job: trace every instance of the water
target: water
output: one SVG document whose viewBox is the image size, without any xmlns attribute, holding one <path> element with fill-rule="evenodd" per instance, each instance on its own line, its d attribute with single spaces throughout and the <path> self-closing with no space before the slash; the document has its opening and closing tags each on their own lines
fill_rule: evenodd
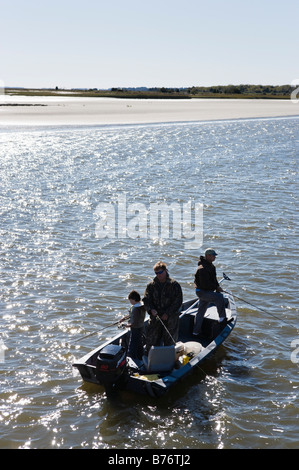
<svg viewBox="0 0 299 470">
<path fill-rule="evenodd" d="M 297 118 L 139 126 L 1 129 L 0 209 L 1 313 L 0 336 L 3 342 L 0 354 L 0 410 L 1 448 L 195 449 L 210 448 L 298 448 L 298 375 L 299 345 L 297 300 L 298 244 L 298 182 L 297 175 L 299 128 Z M 186 300 L 194 297 L 193 279 L 198 257 L 210 245 L 219 253 L 216 263 L 219 278 L 225 271 L 232 280 L 224 285 L 236 295 L 266 310 L 269 315 L 237 300 L 239 316 L 237 326 L 227 341 L 212 358 L 183 383 L 159 401 L 122 391 L 117 401 L 107 401 L 103 388 L 83 383 L 80 376 L 74 374 L 71 365 L 78 358 L 118 331 L 114 327 L 105 329 L 98 335 L 77 341 L 81 337 L 111 324 L 128 311 L 127 294 L 133 288 L 143 293 L 146 284 L 153 276 L 152 266 L 160 258 L 167 263 L 170 274 L 181 283 Z M 138 202 L 147 207 L 154 202 L 185 204 L 192 200 L 203 204 L 203 248 L 185 249 L 184 240 L 151 238 L 100 239 L 95 237 L 96 209 L 103 202 L 115 203 L 118 196 L 126 194 L 127 205 Z"/>
</svg>

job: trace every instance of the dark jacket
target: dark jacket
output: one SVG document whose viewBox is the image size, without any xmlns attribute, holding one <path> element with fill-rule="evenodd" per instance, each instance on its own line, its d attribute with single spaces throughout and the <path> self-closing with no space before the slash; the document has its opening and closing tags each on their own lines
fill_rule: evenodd
<svg viewBox="0 0 299 470">
<path fill-rule="evenodd" d="M 201 255 L 198 263 L 198 267 L 195 276 L 195 282 L 196 288 L 204 290 L 215 291 L 219 286 L 216 276 L 216 269 L 214 265 L 210 263 Z"/>
<path fill-rule="evenodd" d="M 180 284 L 176 281 L 168 276 L 163 284 L 160 282 L 156 276 L 153 281 L 148 284 L 146 288 L 143 300 L 146 310 L 150 313 L 152 309 L 157 311 L 159 316 L 167 313 L 168 317 L 175 316 L 179 314 L 182 304 L 183 299 L 182 290 Z"/>
</svg>

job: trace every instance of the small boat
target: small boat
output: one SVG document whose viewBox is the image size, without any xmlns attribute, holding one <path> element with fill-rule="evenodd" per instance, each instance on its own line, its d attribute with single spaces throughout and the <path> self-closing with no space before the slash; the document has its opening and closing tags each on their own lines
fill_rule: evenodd
<svg viewBox="0 0 299 470">
<path fill-rule="evenodd" d="M 183 304 L 180 316 L 178 342 L 170 346 L 156 346 L 151 348 L 147 356 L 143 356 L 142 360 L 131 359 L 127 353 L 130 331 L 122 331 L 114 337 L 96 348 L 75 362 L 72 366 L 78 369 L 84 381 L 104 386 L 107 397 L 119 390 L 128 390 L 153 397 L 160 397 L 188 375 L 215 351 L 229 336 L 237 321 L 237 314 L 234 299 L 230 292 L 223 293 L 226 300 L 226 319 L 220 323 L 216 305 L 210 304 L 205 314 L 202 326 L 202 336 L 193 336 L 194 317 L 196 316 L 198 299 L 188 301 Z"/>
</svg>

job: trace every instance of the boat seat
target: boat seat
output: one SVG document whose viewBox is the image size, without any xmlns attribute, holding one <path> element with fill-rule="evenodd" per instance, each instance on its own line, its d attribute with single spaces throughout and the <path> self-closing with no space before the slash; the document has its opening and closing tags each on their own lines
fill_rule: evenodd
<svg viewBox="0 0 299 470">
<path fill-rule="evenodd" d="M 149 351 L 148 356 L 143 356 L 143 361 L 147 372 L 164 372 L 172 370 L 174 366 L 176 358 L 175 348 L 174 344 L 170 346 L 152 346 Z"/>
</svg>

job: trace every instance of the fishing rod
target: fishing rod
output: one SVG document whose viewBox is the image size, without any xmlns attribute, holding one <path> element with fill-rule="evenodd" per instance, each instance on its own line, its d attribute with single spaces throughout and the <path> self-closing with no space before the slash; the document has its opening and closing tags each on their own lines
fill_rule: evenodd
<svg viewBox="0 0 299 470">
<path fill-rule="evenodd" d="M 116 325 L 121 323 L 126 320 L 130 318 L 130 314 L 127 315 L 121 319 L 99 330 L 82 337 L 81 337 L 74 341 L 75 342 L 79 341 L 86 338 L 98 333 L 108 328 Z"/>
</svg>

